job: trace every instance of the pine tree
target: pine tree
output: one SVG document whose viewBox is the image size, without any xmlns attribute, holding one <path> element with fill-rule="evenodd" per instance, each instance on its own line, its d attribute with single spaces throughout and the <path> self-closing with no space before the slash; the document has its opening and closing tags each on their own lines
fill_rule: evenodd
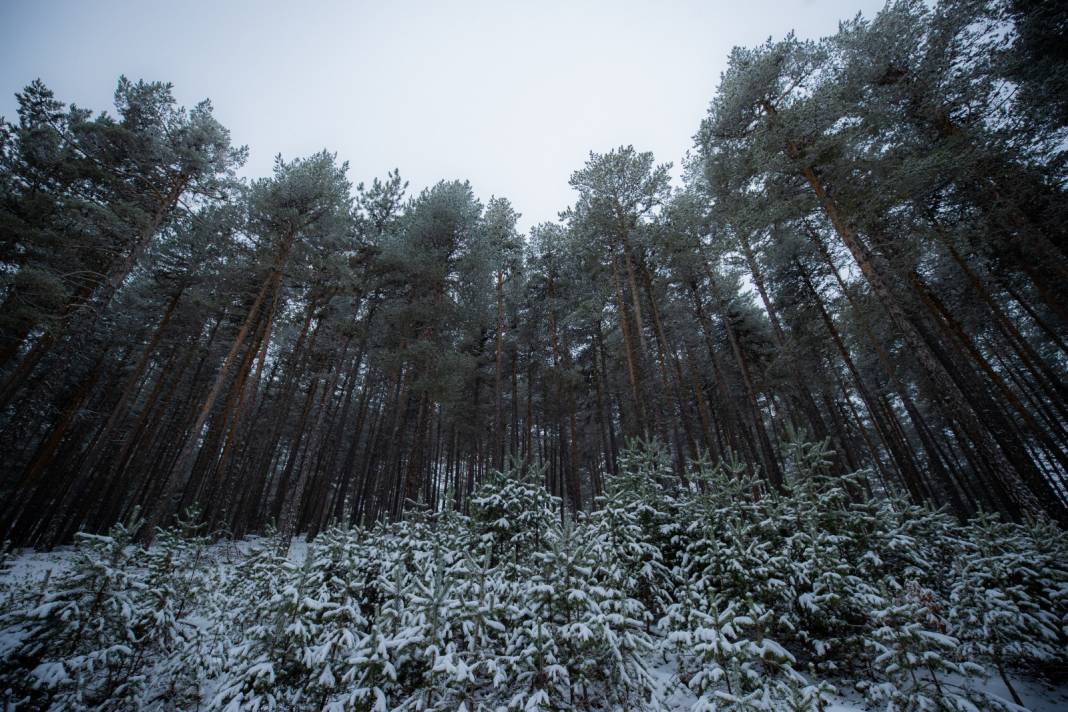
<svg viewBox="0 0 1068 712">
<path fill-rule="evenodd" d="M 135 521 L 128 525 L 116 525 L 107 536 L 82 534 L 69 571 L 57 578 L 45 591 L 29 592 L 4 614 L 4 627 L 14 633 L 14 643 L 3 652 L 3 685 L 9 704 L 31 704 L 47 709 L 118 709 L 137 702 L 145 686 L 145 649 L 157 639 L 166 640 L 173 632 L 174 619 L 160 618 L 142 568 L 144 552 L 131 544 L 140 522 Z"/>
</svg>

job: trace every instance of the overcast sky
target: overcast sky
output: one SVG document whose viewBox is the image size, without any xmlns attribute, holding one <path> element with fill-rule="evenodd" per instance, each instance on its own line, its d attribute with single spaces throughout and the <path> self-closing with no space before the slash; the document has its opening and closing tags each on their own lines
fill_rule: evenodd
<svg viewBox="0 0 1068 712">
<path fill-rule="evenodd" d="M 524 215 L 522 226 L 552 218 L 574 199 L 566 180 L 594 152 L 630 143 L 678 166 L 711 98 L 731 46 L 756 44 L 794 29 L 801 38 L 833 34 L 839 21 L 862 11 L 869 18 L 883 4 L 874 0 L 759 0 L 612 2 L 469 2 L 150 0 L 0 0 L 0 115 L 15 119 L 14 93 L 38 76 L 64 101 L 98 110 L 109 109 L 117 76 L 170 81 L 183 105 L 210 97 L 218 118 L 251 153 L 245 175 L 266 175 L 277 152 L 289 158 L 328 148 L 349 162 L 352 181 L 369 180 L 397 166 L 415 191 L 442 178 L 469 178 L 478 196 L 506 195 Z"/>
</svg>

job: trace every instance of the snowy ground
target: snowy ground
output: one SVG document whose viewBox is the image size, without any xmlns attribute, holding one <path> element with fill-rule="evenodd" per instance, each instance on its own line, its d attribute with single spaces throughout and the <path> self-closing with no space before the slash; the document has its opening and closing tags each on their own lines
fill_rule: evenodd
<svg viewBox="0 0 1068 712">
<path fill-rule="evenodd" d="M 14 552 L 7 562 L 6 570 L 0 570 L 0 607 L 6 605 L 7 592 L 17 586 L 28 584 L 45 588 L 50 578 L 61 574 L 69 568 L 73 551 L 68 548 L 60 548 L 50 552 L 43 552 L 27 549 Z M 1025 705 L 1022 709 L 1034 712 L 1057 712 L 1068 711 L 1068 683 L 1055 688 L 1044 681 L 1013 676 L 1012 682 Z M 656 656 L 649 661 L 649 666 L 659 683 L 668 710 L 689 710 L 695 702 L 694 696 L 679 680 L 673 665 Z M 219 542 L 212 547 L 212 559 L 224 567 L 233 564 L 255 544 L 256 538 L 252 537 L 244 540 Z M 839 682 L 835 700 L 827 712 L 864 712 L 872 708 L 865 707 L 863 694 Z M 302 536 L 292 539 L 288 552 L 289 559 L 297 564 L 302 563 L 307 555 L 309 544 Z M 995 675 L 983 684 L 982 689 L 1008 702 L 1011 697 L 1002 680 Z"/>
<path fill-rule="evenodd" d="M 1014 686 L 1025 705 L 1022 709 L 1034 712 L 1063 712 L 1068 710 L 1068 685 L 1053 687 L 1042 681 L 1021 679 L 1017 677 L 1013 681 Z M 670 710 L 689 710 L 695 701 L 694 697 L 685 686 L 679 684 L 672 664 L 660 662 L 651 666 L 663 689 L 663 696 Z M 871 708 L 864 705 L 863 695 L 859 691 L 846 689 L 840 684 L 834 702 L 826 712 L 867 712 Z M 1000 678 L 996 676 L 985 681 L 981 689 L 1011 704 L 1011 696 Z"/>
<path fill-rule="evenodd" d="M 51 577 L 60 574 L 68 569 L 73 551 L 70 547 L 60 547 L 49 552 L 24 549 L 13 552 L 7 562 L 7 570 L 0 569 L 0 591 L 5 591 L 18 584 L 42 584 Z M 222 541 L 212 546 L 212 557 L 223 565 L 230 564 L 253 547 L 259 537 L 249 537 L 238 541 Z M 309 543 L 301 535 L 291 541 L 288 556 L 296 564 L 302 564 L 307 554 Z"/>
</svg>

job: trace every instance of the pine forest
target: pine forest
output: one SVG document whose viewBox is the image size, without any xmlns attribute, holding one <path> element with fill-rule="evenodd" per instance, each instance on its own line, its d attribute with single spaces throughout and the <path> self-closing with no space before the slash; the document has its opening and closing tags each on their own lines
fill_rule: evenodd
<svg viewBox="0 0 1068 712">
<path fill-rule="evenodd" d="M 215 116 L 210 101 L 182 107 L 168 82 L 119 78 L 112 106 L 77 107 L 36 79 L 17 92 L 17 115 L 0 122 L 0 702 L 5 710 L 418 710 L 967 711 L 1068 709 L 1068 7 L 1054 0 L 894 0 L 869 18 L 858 15 L 821 40 L 788 35 L 732 51 L 682 158 L 624 145 L 579 156 L 569 181 L 575 199 L 549 221 L 525 223 L 519 204 L 459 178 L 412 191 L 401 169 L 356 183 L 361 167 L 330 151 L 277 158 L 269 176 L 241 174 L 249 150 Z"/>
</svg>

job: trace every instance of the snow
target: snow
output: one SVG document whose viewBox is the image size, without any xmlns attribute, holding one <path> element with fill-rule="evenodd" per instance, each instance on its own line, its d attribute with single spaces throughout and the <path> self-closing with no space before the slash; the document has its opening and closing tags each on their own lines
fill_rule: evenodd
<svg viewBox="0 0 1068 712">
<path fill-rule="evenodd" d="M 977 683 L 949 674 L 944 681 L 947 685 L 973 685 L 980 690 L 999 699 L 1007 709 L 1026 709 L 1035 712 L 1057 712 L 1068 708 L 1068 684 L 1056 687 L 1037 679 L 1013 675 L 1013 686 L 1024 702 L 1024 708 L 1016 708 L 1004 683 L 998 675 L 987 676 Z M 0 591 L 9 591 L 18 586 L 40 586 L 71 569 L 72 549 L 59 549 L 51 552 L 24 550 L 15 553 L 0 574 Z M 656 649 L 644 654 L 643 663 L 650 676 L 662 709 L 672 711 L 709 709 L 680 678 L 679 659 Z M 237 542 L 226 541 L 211 545 L 207 558 L 225 569 L 233 567 L 240 559 L 268 542 L 261 538 L 251 537 Z M 864 712 L 874 709 L 867 705 L 863 695 L 846 683 L 830 695 L 824 709 L 828 712 Z M 464 659 L 435 652 L 433 670 L 458 683 L 475 680 L 475 672 Z M 70 678 L 62 662 L 41 663 L 31 672 L 34 678 L 47 685 L 61 685 Z M 303 536 L 292 539 L 285 556 L 294 565 L 303 566 L 313 546 Z M 277 673 L 271 661 L 261 661 L 246 668 L 245 676 L 269 684 L 275 681 Z M 316 682 L 325 688 L 345 689 L 348 684 L 330 664 L 325 664 L 317 675 Z M 794 657 L 774 641 L 765 640 L 750 647 L 758 657 L 766 655 L 786 659 Z M 579 622 L 567 626 L 567 634 L 578 640 L 588 640 L 594 634 L 587 624 Z M 692 633 L 674 631 L 664 637 L 665 642 L 690 647 Z M 539 692 L 522 699 L 523 709 L 537 709 L 547 700 L 547 693 Z M 957 645 L 956 638 L 932 631 L 924 631 L 923 636 L 944 645 Z M 324 601 L 304 596 L 298 600 L 307 611 L 319 611 L 327 607 Z M 379 709 L 391 709 L 388 702 L 379 688 L 367 689 Z M 192 628 L 208 629 L 210 621 L 198 613 L 185 619 Z M 0 652 L 17 643 L 11 631 L 5 630 L 0 637 Z M 693 632 L 698 638 L 713 640 L 718 634 L 713 630 L 698 628 Z M 584 601 L 585 592 L 575 588 L 567 593 L 567 598 L 575 602 Z M 384 640 L 377 642 L 377 655 L 384 659 L 391 655 Z M 563 666 L 555 665 L 546 670 L 554 677 L 567 676 Z M 753 625 L 753 618 L 739 615 L 735 620 L 741 626 Z M 237 700 L 232 700 L 228 709 L 245 709 Z M 216 692 L 210 687 L 205 687 L 205 697 L 210 700 Z M 50 604 L 42 604 L 40 613 L 44 617 Z M 396 675 L 387 662 L 387 678 Z M 536 589 L 544 592 L 549 588 L 543 585 Z"/>
<path fill-rule="evenodd" d="M 1057 687 L 1038 679 L 1017 676 L 1013 676 L 1013 686 L 1024 704 L 1024 708 L 1036 712 L 1062 712 L 1068 709 L 1068 682 Z M 999 699 L 1007 706 L 1013 706 L 1011 695 L 999 676 L 993 675 L 981 680 L 977 688 Z M 959 677 L 949 675 L 949 683 L 954 684 L 964 684 Z"/>
<path fill-rule="evenodd" d="M 0 591 L 8 590 L 16 585 L 31 585 L 38 584 L 69 569 L 73 550 L 68 547 L 63 547 L 47 552 L 28 549 L 15 550 L 6 563 L 7 569 L 0 572 Z"/>
<path fill-rule="evenodd" d="M 49 552 L 17 551 L 0 570 L 0 705 L 82 710 L 93 695 L 115 696 L 118 708 L 287 709 L 322 709 L 525 710 L 836 710 L 840 712 L 949 708 L 962 712 L 1018 709 L 996 668 L 1000 659 L 1025 708 L 1037 712 L 1068 709 L 1068 684 L 1052 685 L 1024 671 L 1063 664 L 1068 582 L 1064 534 L 1043 524 L 1010 525 L 985 517 L 963 526 L 942 515 L 896 503 L 896 508 L 849 508 L 836 484 L 806 484 L 790 494 L 753 502 L 748 484 L 702 472 L 708 493 L 676 495 L 659 465 L 646 460 L 633 475 L 622 475 L 596 513 L 561 523 L 559 501 L 521 477 L 491 478 L 473 501 L 472 515 L 323 532 L 317 539 L 262 537 L 212 543 L 163 532 L 151 549 L 135 546 L 125 530 L 82 538 L 78 546 Z"/>
</svg>

